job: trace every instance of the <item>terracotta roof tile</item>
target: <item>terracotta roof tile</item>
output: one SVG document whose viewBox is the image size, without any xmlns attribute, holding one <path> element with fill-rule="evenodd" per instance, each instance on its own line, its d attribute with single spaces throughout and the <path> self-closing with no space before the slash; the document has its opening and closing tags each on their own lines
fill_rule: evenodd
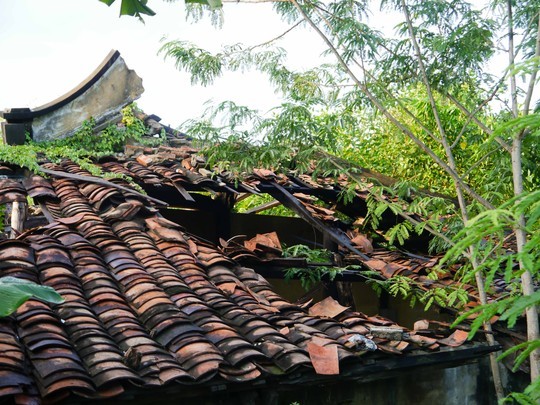
<svg viewBox="0 0 540 405">
<path fill-rule="evenodd" d="M 15 202 L 22 202 L 26 201 L 26 191 L 24 187 L 18 182 L 14 180 L 8 179 L 0 179 L 0 204 L 10 203 Z"/>
</svg>

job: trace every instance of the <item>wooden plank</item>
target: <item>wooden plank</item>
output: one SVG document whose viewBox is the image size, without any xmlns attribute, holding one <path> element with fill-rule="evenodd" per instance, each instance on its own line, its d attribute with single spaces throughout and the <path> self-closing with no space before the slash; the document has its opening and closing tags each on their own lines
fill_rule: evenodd
<svg viewBox="0 0 540 405">
<path fill-rule="evenodd" d="M 186 201 L 195 202 L 195 201 L 192 196 L 188 193 L 186 189 L 176 182 L 173 181 L 172 183 L 173 185 L 177 190 L 180 194 Z"/>
<path fill-rule="evenodd" d="M 49 223 L 52 223 L 56 221 L 44 203 L 39 203 L 39 205 L 43 214 Z"/>
<path fill-rule="evenodd" d="M 300 217 L 320 231 L 324 234 L 326 234 L 339 245 L 345 247 L 358 256 L 363 260 L 370 260 L 370 258 L 355 247 L 346 236 L 327 226 L 321 221 L 313 217 L 301 203 L 289 192 L 283 187 L 277 183 L 271 183 L 274 187 L 275 192 L 269 191 L 272 196 L 283 203 L 283 205 L 297 213 Z"/>
<path fill-rule="evenodd" d="M 243 213 L 245 214 L 254 214 L 282 205 L 281 201 L 275 200 L 274 200 L 258 206 L 248 210 Z"/>
<path fill-rule="evenodd" d="M 12 202 L 11 219 L 11 229 L 10 238 L 14 239 L 24 231 L 24 222 L 26 218 L 27 206 L 26 202 Z"/>
</svg>

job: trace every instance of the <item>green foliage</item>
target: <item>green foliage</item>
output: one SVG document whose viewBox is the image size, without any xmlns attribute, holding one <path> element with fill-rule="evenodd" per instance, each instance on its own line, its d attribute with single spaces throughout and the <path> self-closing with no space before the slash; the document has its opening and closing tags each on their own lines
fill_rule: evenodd
<svg viewBox="0 0 540 405">
<path fill-rule="evenodd" d="M 472 246 L 476 247 L 476 258 L 481 264 L 481 269 L 495 268 L 499 269 L 502 263 L 499 261 L 503 256 L 504 262 L 515 263 L 522 261 L 526 269 L 530 271 L 533 276 L 537 274 L 540 269 L 540 238 L 539 234 L 540 224 L 540 189 L 514 198 L 506 202 L 496 209 L 485 211 L 469 221 L 466 227 L 456 234 L 456 244 L 446 254 L 440 264 L 459 259 L 464 251 Z M 522 253 L 508 251 L 504 245 L 508 236 L 508 231 L 517 225 L 519 215 L 524 215 L 526 220 L 525 230 L 529 236 Z M 511 268 L 507 275 L 507 279 L 513 275 Z"/>
<path fill-rule="evenodd" d="M 137 17 L 142 20 L 142 15 L 153 16 L 155 15 L 155 12 L 147 6 L 148 0 L 121 0 L 120 16 L 125 15 L 133 16 Z M 117 0 L 98 0 L 104 3 L 110 6 Z"/>
<path fill-rule="evenodd" d="M 422 52 L 422 57 L 430 83 L 433 87 L 441 89 L 451 87 L 466 80 L 473 80 L 483 74 L 483 64 L 493 53 L 494 22 L 490 19 L 484 17 L 481 11 L 473 8 L 471 3 L 460 1 L 417 1 L 407 1 L 408 12 L 414 17 L 413 30 Z M 398 38 L 390 40 L 387 45 L 391 51 L 383 57 L 379 70 L 386 80 L 393 82 L 416 82 L 420 76 L 409 35 L 408 26 L 404 21 L 397 25 Z M 383 7 L 387 7 L 402 11 L 401 3 L 393 0 L 382 1 Z"/>
<path fill-rule="evenodd" d="M 143 16 L 153 16 L 157 14 L 147 5 L 149 0 L 121 0 L 120 12 L 120 16 L 126 15 L 136 17 L 142 22 L 144 23 Z M 222 9 L 222 0 L 184 0 L 186 4 L 192 4 L 194 3 L 204 5 L 210 8 L 210 10 Z M 104 3 L 108 6 L 110 6 L 117 0 L 98 0 Z M 165 0 L 168 1 L 175 1 L 173 0 Z"/>
<path fill-rule="evenodd" d="M 425 312 L 427 311 L 435 304 L 442 308 L 462 308 L 470 299 L 467 292 L 463 289 L 454 286 L 444 287 L 431 286 L 426 292 L 424 286 L 420 285 L 414 280 L 405 276 L 397 275 L 387 280 L 382 281 L 374 279 L 369 282 L 373 285 L 376 284 L 377 286 L 376 290 L 384 290 L 394 297 L 399 297 L 409 302 L 410 306 L 413 307 L 419 302 L 423 304 Z M 436 279 L 436 273 L 432 272 L 429 276 Z"/>
<path fill-rule="evenodd" d="M 332 282 L 344 269 L 332 266 L 320 265 L 314 265 L 306 268 L 288 268 L 285 272 L 285 280 L 289 281 L 293 279 L 299 279 L 302 287 L 307 291 L 312 287 L 322 281 L 322 279 L 326 277 Z M 314 264 L 327 263 L 331 261 L 331 252 L 325 249 L 312 249 L 305 245 L 294 245 L 283 249 L 283 257 L 301 257 L 307 259 L 308 264 L 312 263 Z"/>
<path fill-rule="evenodd" d="M 69 159 L 78 164 L 84 169 L 95 175 L 99 175 L 104 177 L 123 178 L 130 180 L 124 176 L 111 173 L 103 174 L 98 167 L 93 164 L 91 160 L 104 156 L 111 155 L 118 152 L 122 152 L 126 142 L 133 142 L 147 146 L 157 146 L 163 142 L 163 138 L 145 138 L 146 130 L 143 122 L 134 116 L 134 106 L 128 106 L 122 110 L 123 116 L 122 126 L 112 125 L 96 134 L 95 129 L 95 124 L 93 119 L 83 122 L 81 128 L 72 136 L 62 139 L 39 143 L 31 141 L 24 145 L 0 145 L 0 161 L 24 167 L 36 173 L 41 173 L 39 162 L 45 159 L 55 162 L 59 162 L 63 159 Z"/>
<path fill-rule="evenodd" d="M 298 245 L 293 245 L 283 249 L 283 257 L 301 257 L 306 258 L 308 262 L 314 263 L 329 262 L 332 258 L 332 253 L 325 249 L 312 249 L 305 245 L 300 244 Z"/>
<path fill-rule="evenodd" d="M 447 253 L 440 263 L 440 265 L 460 259 L 462 253 L 472 246 L 475 258 L 480 264 L 476 270 L 486 274 L 486 282 L 491 283 L 495 276 L 503 277 L 508 286 L 505 294 L 499 299 L 471 310 L 461 315 L 456 321 L 456 324 L 474 315 L 471 327 L 471 336 L 481 328 L 484 322 L 488 322 L 495 316 L 499 316 L 499 322 L 507 322 L 509 328 L 513 328 L 527 309 L 540 304 L 540 290 L 526 296 L 522 293 L 519 278 L 524 270 L 528 270 L 536 281 L 540 270 L 540 189 L 511 199 L 496 209 L 485 211 L 469 221 L 467 225 L 455 237 L 456 244 Z M 524 215 L 525 219 L 524 229 L 527 235 L 527 240 L 521 253 L 507 249 L 505 243 L 511 235 L 508 230 L 518 228 L 520 215 Z M 527 358 L 532 351 L 540 347 L 540 341 L 532 340 L 509 349 L 503 356 L 520 351 L 515 364 L 516 369 Z M 512 393 L 509 398 L 520 403 L 535 403 L 540 397 L 540 386 L 534 381 L 524 393 Z M 475 276 L 473 271 L 462 273 L 464 281 Z M 522 262 L 522 269 L 517 265 Z"/>
<path fill-rule="evenodd" d="M 302 288 L 307 291 L 314 286 L 321 282 L 327 276 L 329 281 L 334 281 L 337 275 L 341 273 L 343 269 L 332 267 L 320 266 L 315 267 L 303 268 L 288 268 L 285 272 L 285 280 L 288 281 L 295 279 L 299 279 L 301 284 Z"/>
<path fill-rule="evenodd" d="M 9 163 L 30 169 L 34 172 L 39 173 L 40 169 L 38 162 L 38 153 L 34 147 L 29 145 L 21 145 L 13 146 L 2 144 L 0 146 L 0 161 L 4 162 Z"/>
<path fill-rule="evenodd" d="M 271 196 L 264 194 L 259 195 L 251 195 L 239 202 L 235 204 L 234 208 L 235 212 L 243 213 L 249 210 L 270 202 L 275 201 Z M 278 206 L 270 208 L 259 213 L 259 214 L 268 215 L 288 217 L 295 217 L 297 216 L 294 212 L 287 208 L 282 205 L 278 205 Z"/>
<path fill-rule="evenodd" d="M 0 317 L 4 317 L 9 315 L 15 311 L 30 298 L 36 298 L 48 302 L 57 304 L 65 301 L 53 288 L 46 286 L 36 284 L 29 281 L 11 277 L 2 277 L 0 280 Z"/>
</svg>

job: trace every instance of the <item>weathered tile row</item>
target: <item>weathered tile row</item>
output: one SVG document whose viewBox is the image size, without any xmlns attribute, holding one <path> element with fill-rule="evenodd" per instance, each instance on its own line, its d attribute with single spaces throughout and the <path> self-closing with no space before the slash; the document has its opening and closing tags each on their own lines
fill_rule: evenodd
<svg viewBox="0 0 540 405">
<path fill-rule="evenodd" d="M 324 346 L 335 346 L 339 356 L 339 360 L 342 361 L 357 354 L 345 349 L 347 341 L 357 333 L 330 319 L 322 320 L 308 315 L 305 310 L 296 305 L 288 303 L 272 291 L 268 283 L 260 283 L 258 277 L 254 277 L 255 271 L 243 267 L 240 271 L 244 278 L 238 277 L 234 267 L 215 265 L 208 268 L 208 273 L 216 285 L 227 287 L 235 301 L 252 312 L 258 313 L 279 330 L 292 343 L 307 350 L 307 345 L 314 337 L 324 342 Z M 302 339 L 297 339 L 302 331 Z"/>
<path fill-rule="evenodd" d="M 29 300 L 18 309 L 15 314 L 15 323 L 16 333 L 24 347 L 35 383 L 41 396 L 53 399 L 62 398 L 71 391 L 83 396 L 91 395 L 94 391 L 94 385 L 85 368 L 84 364 L 66 333 L 62 320 L 47 304 L 34 300 Z M 11 275 L 20 278 L 39 283 L 39 271 L 37 267 L 26 266 L 21 268 L 16 272 L 12 272 Z M 31 246 L 27 246 L 30 252 L 35 253 Z M 8 247 L 4 244 L 3 249 L 10 251 Z"/>
<path fill-rule="evenodd" d="M 99 300 L 104 298 L 100 288 L 84 291 L 81 281 L 77 274 L 73 271 L 75 266 L 71 259 L 68 248 L 52 237 L 45 235 L 31 235 L 27 239 L 36 252 L 37 265 L 40 272 L 40 280 L 42 284 L 52 287 L 65 298 L 65 302 L 57 307 L 56 311 L 62 320 L 70 341 L 75 347 L 95 385 L 98 389 L 106 385 L 110 387 L 111 383 L 117 380 L 128 380 L 142 384 L 142 382 L 132 369 L 124 364 L 123 354 L 117 343 L 112 340 L 107 330 L 94 312 L 93 308 L 99 305 Z"/>
<path fill-rule="evenodd" d="M 0 318 L 0 399 L 6 397 L 22 397 L 30 400 L 38 395 L 37 387 L 33 379 L 28 372 L 29 368 L 28 359 L 25 353 L 25 349 L 16 332 L 16 327 L 12 318 Z"/>
<path fill-rule="evenodd" d="M 3 276 L 9 276 L 16 277 L 33 282 L 37 282 L 38 278 L 38 274 L 35 265 L 35 256 L 33 251 L 27 243 L 17 240 L 6 240 L 4 241 L 0 241 L 0 274 Z"/>
<path fill-rule="evenodd" d="M 0 204 L 3 204 L 15 202 L 26 202 L 26 191 L 24 187 L 17 181 L 10 179 L 0 179 Z"/>
<path fill-rule="evenodd" d="M 34 198 L 53 198 L 57 198 L 56 194 L 49 181 L 44 178 L 36 174 L 32 174 L 22 180 L 22 184 L 26 190 L 28 196 Z"/>
<path fill-rule="evenodd" d="M 195 380 L 205 376 L 209 378 L 216 373 L 219 366 L 223 359 L 213 344 L 205 339 L 200 329 L 187 318 L 147 272 L 123 241 L 119 240 L 110 227 L 97 215 L 79 192 L 72 190 L 67 198 L 62 201 L 63 211 L 66 217 L 81 215 L 81 219 L 77 222 L 76 227 L 81 234 L 99 249 L 100 253 L 122 289 L 123 293 L 136 313 L 155 340 L 165 347 L 177 357 L 183 367 Z M 206 358 L 200 361 L 195 356 L 204 351 Z"/>
<path fill-rule="evenodd" d="M 74 266 L 72 271 L 81 279 L 82 288 L 92 309 L 87 314 L 97 317 L 120 350 L 124 361 L 143 381 L 145 386 L 163 385 L 174 379 L 181 379 L 192 380 L 187 372 L 182 369 L 173 355 L 168 352 L 163 346 L 156 342 L 136 315 L 101 256 L 98 249 L 80 234 L 64 225 L 59 224 L 48 229 L 47 233 L 54 237 L 68 249 L 69 246 Z M 125 374 L 116 377 L 126 378 Z"/>
<path fill-rule="evenodd" d="M 146 218 L 145 223 L 132 221 L 128 222 L 120 221 L 113 223 L 113 228 L 117 235 L 125 241 L 147 271 L 171 298 L 184 314 L 188 316 L 190 320 L 204 331 L 205 337 L 218 348 L 226 361 L 232 366 L 252 371 L 246 375 L 233 376 L 235 381 L 240 381 L 244 379 L 253 379 L 260 375 L 251 360 L 269 361 L 260 351 L 254 349 L 250 342 L 240 335 L 220 318 L 214 309 L 193 292 L 189 286 L 185 283 L 177 270 L 156 246 L 148 234 L 149 233 L 158 231 L 160 222 L 169 222 L 161 218 Z M 183 270 L 182 274 L 190 275 L 190 268 Z M 150 229 L 145 228 L 145 224 L 152 224 Z M 222 374 L 223 378 L 228 378 L 227 374 Z M 191 260 L 191 256 L 188 256 L 187 260 Z M 169 232 L 169 238 L 173 236 Z M 182 237 L 178 233 L 176 237 Z"/>
<path fill-rule="evenodd" d="M 288 371 L 301 365 L 310 365 L 309 359 L 303 350 L 291 344 L 279 330 L 268 323 L 265 318 L 243 307 L 231 299 L 227 289 L 222 290 L 210 279 L 205 268 L 193 254 L 192 250 L 200 247 L 191 239 L 178 232 L 174 237 L 172 232 L 166 232 L 154 226 L 149 234 L 155 241 L 156 245 L 177 269 L 180 276 L 189 288 L 218 313 L 220 317 L 279 367 L 284 371 Z M 221 254 L 219 260 L 231 263 Z M 162 239 L 165 234 L 168 240 Z"/>
</svg>

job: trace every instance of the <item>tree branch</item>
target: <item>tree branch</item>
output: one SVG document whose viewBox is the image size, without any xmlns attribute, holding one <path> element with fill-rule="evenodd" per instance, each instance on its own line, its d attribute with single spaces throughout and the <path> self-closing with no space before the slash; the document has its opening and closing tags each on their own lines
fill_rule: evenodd
<svg viewBox="0 0 540 405">
<path fill-rule="evenodd" d="M 533 71 L 530 78 L 525 100 L 523 107 L 523 114 L 525 115 L 529 113 L 530 105 L 535 86 L 538 70 L 540 67 L 538 61 L 535 63 L 536 67 Z M 539 28 L 537 31 L 535 53 L 535 57 L 538 58 L 540 57 L 540 11 L 538 14 L 538 20 Z"/>
<path fill-rule="evenodd" d="M 414 135 L 410 129 L 409 129 L 396 119 L 355 75 L 344 60 L 343 58 L 327 37 L 304 11 L 296 0 L 290 0 L 307 22 L 323 40 L 334 55 L 345 71 L 380 112 L 388 118 L 396 127 L 402 131 L 422 150 L 427 154 L 461 186 L 463 190 L 482 205 L 491 210 L 494 206 L 471 189 L 460 177 L 455 171 L 451 168 L 435 153 L 423 142 Z"/>
<path fill-rule="evenodd" d="M 494 131 L 488 127 L 477 118 L 464 106 L 453 96 L 447 93 L 446 95 L 456 106 L 462 113 L 468 116 L 471 116 L 474 122 L 478 125 L 480 129 L 484 130 L 487 134 L 492 135 Z M 511 153 L 511 146 L 506 143 L 503 139 L 496 135 L 495 141 L 509 153 Z M 492 98 L 496 92 L 493 92 Z"/>
</svg>

